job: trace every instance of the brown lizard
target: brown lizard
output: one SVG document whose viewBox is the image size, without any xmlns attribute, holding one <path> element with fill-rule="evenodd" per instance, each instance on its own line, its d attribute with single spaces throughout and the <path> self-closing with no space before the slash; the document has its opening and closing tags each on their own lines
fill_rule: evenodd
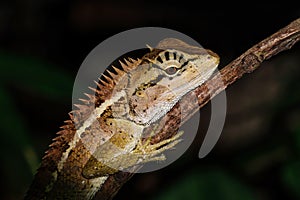
<svg viewBox="0 0 300 200">
<path fill-rule="evenodd" d="M 156 134 L 155 124 L 159 124 L 159 119 L 166 115 L 185 94 L 205 82 L 213 73 L 219 62 L 219 57 L 211 51 L 198 47 L 189 45 L 177 39 L 169 38 L 161 41 L 155 48 L 149 48 L 150 52 L 146 54 L 141 58 L 136 60 L 128 58 L 125 62 L 121 62 L 122 70 L 113 66 L 111 71 L 106 70 L 109 75 L 103 74 L 97 85 L 93 95 L 88 95 L 88 99 L 82 100 L 82 105 L 77 105 L 78 109 L 69 113 L 70 119 L 66 120 L 64 124 L 43 158 L 41 164 L 24 199 L 93 199 L 97 192 L 97 197 L 101 196 L 101 192 L 110 177 L 114 176 L 121 170 L 129 171 L 142 164 L 153 161 L 162 161 L 166 159 L 163 152 L 173 147 L 178 143 L 183 132 L 174 133 L 171 137 L 154 143 L 144 137 L 144 130 L 153 129 L 149 138 Z"/>
</svg>

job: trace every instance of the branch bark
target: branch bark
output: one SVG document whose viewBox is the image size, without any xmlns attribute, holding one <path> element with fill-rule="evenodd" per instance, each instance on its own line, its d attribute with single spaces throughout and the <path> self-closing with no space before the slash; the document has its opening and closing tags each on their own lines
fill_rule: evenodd
<svg viewBox="0 0 300 200">
<path fill-rule="evenodd" d="M 166 117 L 167 128 L 163 129 L 152 142 L 155 143 L 160 141 L 163 139 L 168 137 L 178 129 L 178 117 L 173 117 L 180 115 L 184 122 L 191 118 L 193 114 L 206 104 L 215 96 L 242 77 L 244 74 L 252 72 L 258 68 L 262 62 L 281 52 L 289 49 L 300 40 L 300 17 L 285 27 L 281 29 L 272 35 L 253 46 L 237 58 L 220 70 L 220 73 L 222 81 L 220 81 L 220 76 L 218 75 L 214 76 L 204 84 L 203 84 L 185 96 L 185 97 L 180 103 L 180 107 L 177 105 L 170 111 Z M 112 199 L 125 182 L 126 183 L 135 173 L 120 172 L 112 176 L 111 176 L 97 194 L 95 199 Z M 188 100 L 196 94 L 199 102 L 197 103 L 192 103 Z M 180 112 L 180 108 L 184 108 L 184 113 Z"/>
</svg>

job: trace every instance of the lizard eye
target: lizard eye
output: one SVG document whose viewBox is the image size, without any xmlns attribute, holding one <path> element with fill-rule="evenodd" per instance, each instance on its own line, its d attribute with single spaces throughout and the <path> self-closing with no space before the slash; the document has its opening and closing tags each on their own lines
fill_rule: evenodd
<svg viewBox="0 0 300 200">
<path fill-rule="evenodd" d="M 178 69 L 176 67 L 172 66 L 170 67 L 165 70 L 167 74 L 172 75 L 174 75 L 177 71 Z"/>
<path fill-rule="evenodd" d="M 138 91 L 137 93 L 136 91 L 136 95 L 140 97 L 144 97 L 145 95 L 146 94 L 142 91 Z"/>
</svg>

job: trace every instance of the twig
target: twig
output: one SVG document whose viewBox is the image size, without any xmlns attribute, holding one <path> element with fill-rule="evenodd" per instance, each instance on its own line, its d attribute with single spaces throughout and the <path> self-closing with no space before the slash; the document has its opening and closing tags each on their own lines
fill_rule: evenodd
<svg viewBox="0 0 300 200">
<path fill-rule="evenodd" d="M 191 116 L 210 101 L 210 99 L 218 94 L 240 78 L 245 74 L 252 72 L 259 67 L 261 63 L 282 51 L 290 49 L 294 44 L 300 40 L 300 18 L 299 18 L 267 38 L 255 45 L 222 69 L 220 71 L 222 82 L 218 75 L 214 76 L 204 84 L 203 84 L 188 94 L 186 96 L 180 103 L 180 107 L 177 105 L 167 115 L 165 120 L 169 123 L 168 130 L 164 129 L 158 135 L 153 142 L 155 143 L 160 141 L 164 138 L 169 137 L 171 133 L 174 133 L 178 127 L 178 118 L 171 116 L 178 116 L 182 107 L 186 111 L 182 115 L 183 121 L 187 121 Z M 134 174 L 126 172 L 120 172 L 110 177 L 110 178 L 96 195 L 95 199 L 104 199 L 102 200 L 112 199 L 125 182 L 126 183 Z M 188 100 L 196 94 L 199 102 L 197 103 L 192 103 Z M 174 126 L 169 125 L 174 123 Z"/>
</svg>

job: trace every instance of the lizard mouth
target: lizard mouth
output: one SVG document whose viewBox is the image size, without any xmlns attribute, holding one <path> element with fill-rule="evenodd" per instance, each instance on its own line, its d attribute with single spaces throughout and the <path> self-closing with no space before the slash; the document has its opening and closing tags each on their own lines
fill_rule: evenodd
<svg viewBox="0 0 300 200">
<path fill-rule="evenodd" d="M 197 77 L 175 89 L 173 89 L 165 93 L 164 97 L 169 96 L 173 96 L 174 98 L 169 102 L 164 102 L 160 104 L 158 104 L 155 108 L 156 112 L 149 111 L 149 113 L 151 117 L 146 120 L 141 120 L 135 123 L 137 123 L 141 125 L 148 126 L 152 124 L 157 122 L 169 112 L 182 97 L 197 87 L 201 85 L 206 81 L 208 80 L 215 70 L 216 69 L 211 69 L 213 70 L 208 70 L 201 78 Z M 135 113 L 137 114 L 139 119 L 144 119 L 144 117 L 139 113 Z"/>
<path fill-rule="evenodd" d="M 183 96 L 188 93 L 192 90 L 198 87 L 204 83 L 212 76 L 216 69 L 217 68 L 213 68 L 213 69 L 208 70 L 203 74 L 194 78 L 189 81 L 186 82 L 186 84 L 183 84 L 177 88 L 171 90 L 170 93 L 174 93 L 175 94 L 177 98 L 176 99 L 178 100 Z"/>
</svg>

